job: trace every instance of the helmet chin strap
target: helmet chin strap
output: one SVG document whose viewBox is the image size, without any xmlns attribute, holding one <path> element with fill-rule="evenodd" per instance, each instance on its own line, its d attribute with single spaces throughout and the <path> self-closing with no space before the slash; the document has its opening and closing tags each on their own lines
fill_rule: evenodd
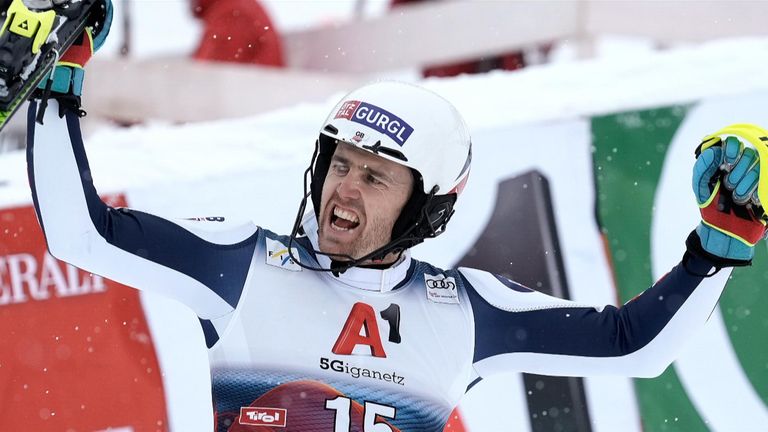
<svg viewBox="0 0 768 432">
<path fill-rule="evenodd" d="M 427 203 L 422 211 L 422 217 L 399 237 L 390 241 L 383 246 L 359 258 L 355 258 L 346 254 L 327 253 L 312 249 L 316 255 L 323 255 L 331 258 L 331 264 L 329 268 L 310 266 L 302 263 L 293 255 L 292 244 L 298 239 L 302 217 L 306 208 L 307 201 L 311 194 L 307 192 L 306 180 L 305 182 L 304 195 L 299 207 L 293 228 L 289 238 L 288 251 L 289 255 L 297 265 L 308 270 L 317 271 L 330 271 L 337 275 L 353 267 L 360 266 L 371 260 L 382 260 L 391 253 L 397 253 L 397 257 L 394 262 L 398 261 L 404 251 L 408 248 L 423 241 L 424 237 L 412 234 L 423 222 L 427 224 L 432 237 L 439 235 L 441 229 L 450 217 L 450 214 L 441 225 L 436 227 L 430 221 L 426 210 L 431 202 L 438 187 L 433 188 L 427 199 Z M 305 179 L 311 175 L 311 165 L 305 172 Z"/>
<path fill-rule="evenodd" d="M 326 253 L 318 250 L 312 250 L 317 255 L 323 255 L 331 258 L 331 266 L 328 268 L 310 266 L 302 263 L 293 255 L 292 246 L 293 242 L 297 240 L 301 229 L 301 222 L 309 195 L 306 191 L 305 185 L 305 193 L 300 205 L 294 225 L 289 238 L 288 251 L 289 255 L 297 264 L 303 268 L 314 271 L 330 271 L 337 275 L 344 272 L 350 268 L 362 265 L 368 261 L 375 260 L 382 260 L 391 253 L 398 253 L 394 262 L 398 261 L 404 251 L 408 248 L 423 241 L 423 237 L 412 235 L 423 219 L 428 223 L 428 219 L 425 214 L 412 226 L 396 239 L 390 241 L 383 246 L 359 258 L 353 258 L 352 256 L 345 254 Z M 431 227 L 431 231 L 437 235 L 440 227 Z M 432 200 L 435 190 L 428 197 L 428 203 Z"/>
</svg>

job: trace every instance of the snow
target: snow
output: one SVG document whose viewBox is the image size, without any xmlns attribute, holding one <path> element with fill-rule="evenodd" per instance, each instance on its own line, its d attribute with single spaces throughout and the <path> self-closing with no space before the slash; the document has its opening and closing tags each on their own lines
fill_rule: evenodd
<svg viewBox="0 0 768 432">
<path fill-rule="evenodd" d="M 698 46 L 652 53 L 640 48 L 637 55 L 622 54 L 585 61 L 573 61 L 532 67 L 516 72 L 499 72 L 446 79 L 428 79 L 422 83 L 452 101 L 463 114 L 471 130 L 480 130 L 502 125 L 534 123 L 640 108 L 693 102 L 700 99 L 748 93 L 768 89 L 764 74 L 768 67 L 768 38 L 746 38 L 717 41 Z M 299 179 L 303 168 L 308 164 L 316 135 L 325 116 L 342 94 L 338 94 L 321 104 L 307 104 L 255 117 L 185 125 L 149 124 L 126 129 L 105 129 L 87 138 L 92 164 L 97 167 L 100 190 L 104 192 L 116 191 L 128 187 L 214 176 L 278 166 L 293 167 L 291 178 Z M 9 183 L 0 192 L 0 204 L 29 202 L 22 153 L 10 153 L 0 157 L 0 184 Z"/>
</svg>

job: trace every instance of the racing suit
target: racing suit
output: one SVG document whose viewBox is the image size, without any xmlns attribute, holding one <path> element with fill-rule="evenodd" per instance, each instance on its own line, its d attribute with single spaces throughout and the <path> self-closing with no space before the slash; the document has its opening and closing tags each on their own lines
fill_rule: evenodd
<svg viewBox="0 0 768 432">
<path fill-rule="evenodd" d="M 163 294 L 188 306 L 199 316 L 209 350 L 218 431 L 279 430 L 308 432 L 385 431 L 441 431 L 471 381 L 505 371 L 567 376 L 616 375 L 647 377 L 659 375 L 673 360 L 676 349 L 708 319 L 724 287 L 730 268 L 704 278 L 714 265 L 692 254 L 651 287 L 621 308 L 579 304 L 539 293 L 500 276 L 469 268 L 441 269 L 413 258 L 406 252 L 397 263 L 386 269 L 354 267 L 341 274 L 304 270 L 295 260 L 311 266 L 329 267 L 329 258 L 312 252 L 318 249 L 317 223 L 312 212 L 303 219 L 304 236 L 294 241 L 251 223 L 234 223 L 224 218 L 169 220 L 131 209 L 112 208 L 101 201 L 92 182 L 77 118 L 71 111 L 59 118 L 57 102 L 51 101 L 43 126 L 35 125 L 36 104 L 30 106 L 28 169 L 36 208 L 51 254 L 76 266 L 136 288 Z"/>
</svg>

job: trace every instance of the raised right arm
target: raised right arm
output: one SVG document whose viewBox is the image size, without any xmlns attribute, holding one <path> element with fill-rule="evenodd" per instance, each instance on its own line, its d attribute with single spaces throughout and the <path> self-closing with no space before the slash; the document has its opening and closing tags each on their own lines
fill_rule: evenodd
<svg viewBox="0 0 768 432">
<path fill-rule="evenodd" d="M 59 105 L 52 99 L 45 113 L 44 125 L 35 124 L 38 104 L 31 102 L 28 115 L 28 172 L 36 211 L 52 255 L 75 266 L 135 288 L 156 292 L 175 299 L 190 307 L 201 319 L 213 319 L 226 315 L 234 309 L 244 286 L 260 231 L 254 224 L 230 226 L 224 221 L 172 221 L 134 210 L 110 207 L 100 199 L 93 184 L 80 130 L 79 116 L 66 109 L 63 117 L 59 117 Z"/>
</svg>

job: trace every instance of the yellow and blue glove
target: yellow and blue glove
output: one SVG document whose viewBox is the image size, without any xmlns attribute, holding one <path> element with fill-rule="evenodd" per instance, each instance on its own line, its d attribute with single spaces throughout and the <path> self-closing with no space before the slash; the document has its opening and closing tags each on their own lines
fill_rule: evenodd
<svg viewBox="0 0 768 432">
<path fill-rule="evenodd" d="M 697 157 L 693 172 L 693 189 L 700 209 L 702 220 L 695 232 L 697 239 L 692 235 L 688 240 L 689 249 L 703 249 L 703 254 L 719 267 L 749 265 L 753 258 L 755 245 L 765 237 L 768 218 L 762 205 L 762 198 L 768 198 L 768 175 L 762 170 L 768 170 L 768 132 L 754 125 L 736 124 L 725 128 L 712 135 L 706 137 L 696 151 Z M 699 245 L 691 244 L 698 240 Z"/>
</svg>

